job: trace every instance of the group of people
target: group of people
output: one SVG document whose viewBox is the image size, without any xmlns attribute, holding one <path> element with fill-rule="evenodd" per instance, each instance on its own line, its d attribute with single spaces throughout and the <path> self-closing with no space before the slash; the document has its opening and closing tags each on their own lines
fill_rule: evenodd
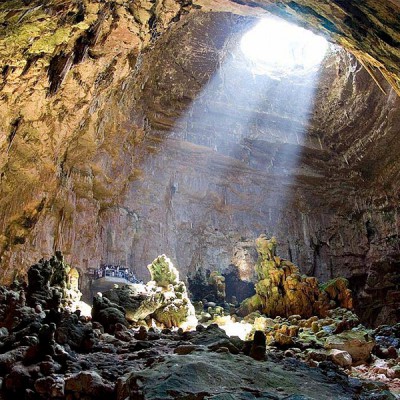
<svg viewBox="0 0 400 400">
<path fill-rule="evenodd" d="M 129 268 L 117 265 L 103 264 L 95 272 L 95 280 L 104 277 L 111 277 L 122 278 L 127 280 L 132 283 L 144 283 L 137 279 L 135 275 L 131 272 Z"/>
</svg>

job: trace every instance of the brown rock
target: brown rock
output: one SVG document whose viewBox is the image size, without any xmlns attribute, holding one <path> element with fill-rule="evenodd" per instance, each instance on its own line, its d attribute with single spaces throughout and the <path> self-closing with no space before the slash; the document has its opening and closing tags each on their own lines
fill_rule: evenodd
<svg viewBox="0 0 400 400">
<path fill-rule="evenodd" d="M 65 379 L 65 391 L 68 392 L 78 393 L 82 395 L 86 395 L 95 396 L 100 399 L 106 399 L 114 392 L 114 388 L 111 384 L 107 383 L 102 379 L 100 375 L 93 371 L 83 371 L 69 377 Z"/>
<path fill-rule="evenodd" d="M 345 368 L 351 366 L 353 362 L 351 355 L 346 351 L 334 349 L 333 349 L 328 352 L 328 359 L 340 366 Z"/>
<path fill-rule="evenodd" d="M 344 350 L 350 354 L 354 363 L 359 363 L 366 362 L 370 358 L 372 350 L 375 345 L 374 341 L 368 337 L 366 333 L 362 331 L 346 331 L 346 332 L 328 337 L 325 342 L 325 349 L 331 349 Z"/>
<path fill-rule="evenodd" d="M 250 357 L 260 361 L 265 359 L 266 349 L 266 338 L 264 332 L 260 331 L 255 331 L 254 336 L 250 351 Z"/>
<path fill-rule="evenodd" d="M 48 376 L 50 377 L 41 378 L 35 381 L 34 387 L 37 393 L 48 398 L 57 398 L 64 397 L 64 379 L 60 377 L 54 377 Z"/>
</svg>

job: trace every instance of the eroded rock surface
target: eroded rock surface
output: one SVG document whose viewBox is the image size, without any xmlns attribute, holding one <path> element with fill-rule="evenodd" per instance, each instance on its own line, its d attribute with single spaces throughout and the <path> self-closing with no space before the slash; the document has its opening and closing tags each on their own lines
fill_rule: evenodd
<svg viewBox="0 0 400 400">
<path fill-rule="evenodd" d="M 163 250 L 181 263 L 183 276 L 200 269 L 224 272 L 232 263 L 238 267 L 241 279 L 251 280 L 251 257 L 237 258 L 238 246 L 264 232 L 286 238 L 282 254 L 310 274 L 324 280 L 340 276 L 348 277 L 357 294 L 356 305 L 369 323 L 398 320 L 399 299 L 398 280 L 399 247 L 398 154 L 399 100 L 394 91 L 372 70 L 387 96 L 383 94 L 365 69 L 348 54 L 336 49 L 325 62 L 318 79 L 278 81 L 255 75 L 237 50 L 241 35 L 255 23 L 253 16 L 261 10 L 224 1 L 220 2 L 100 2 L 87 0 L 80 2 L 2 2 L 0 10 L 2 24 L 0 124 L 0 231 L 1 281 L 11 283 L 16 274 L 26 274 L 29 265 L 42 256 L 51 256 L 56 249 L 62 249 L 68 262 L 81 266 L 84 272 L 103 263 L 136 266 L 142 280 L 149 275 L 144 266 Z M 368 1 L 347 6 L 335 1 L 333 9 L 314 2 L 279 2 L 279 12 L 305 18 L 309 23 L 330 32 L 357 55 L 368 52 L 363 61 L 378 67 L 389 80 L 396 74 L 397 32 L 393 2 L 376 5 Z M 83 274 L 83 292 L 88 293 L 90 276 Z M 314 93 L 313 111 L 305 108 L 310 93 Z M 311 116 L 307 121 L 292 117 L 304 113 Z M 274 2 L 252 2 L 266 9 Z M 202 12 L 210 8 L 237 13 Z M 307 131 L 304 141 L 298 134 Z M 156 239 L 149 245 L 148 237 Z"/>
<path fill-rule="evenodd" d="M 72 269 L 65 261 L 61 252 L 57 252 L 50 260 L 41 259 L 38 264 L 32 265 L 28 272 L 27 303 L 31 306 L 41 306 L 45 308 L 58 308 L 62 305 L 64 307 L 77 305 L 82 297 L 77 282 L 78 278 L 76 269 Z"/>
<path fill-rule="evenodd" d="M 261 369 L 259 362 L 251 359 L 222 353 L 218 354 L 197 352 L 189 355 L 173 355 L 165 357 L 164 361 L 145 371 L 133 373 L 127 381 L 130 399 L 140 398 L 145 399 L 178 399 L 190 395 L 198 398 L 209 399 L 255 399 L 259 398 L 272 399 L 286 399 L 308 398 L 330 399 L 333 393 L 325 390 L 325 385 L 333 384 L 333 391 L 337 399 L 347 399 L 355 396 L 355 389 L 341 387 L 340 383 L 333 383 L 320 371 L 315 371 L 314 377 L 304 373 L 304 366 L 294 360 L 288 360 L 281 365 L 277 365 L 272 362 L 266 362 Z M 230 367 L 235 362 L 235 368 Z M 154 382 L 161 382 L 155 386 Z M 303 383 L 303 389 L 299 387 Z M 304 386 L 307 381 L 306 389 Z"/>
<path fill-rule="evenodd" d="M 197 324 L 194 308 L 188 296 L 185 283 L 179 280 L 179 273 L 167 256 L 161 255 L 148 265 L 152 280 L 146 284 L 134 284 L 112 289 L 106 293 L 95 296 L 92 313 L 94 320 L 98 321 L 104 325 L 107 331 L 114 331 L 116 322 L 127 325 L 127 321 L 146 324 L 145 320 L 149 321 L 153 320 L 164 328 L 180 327 L 186 329 L 194 329 Z"/>
<path fill-rule="evenodd" d="M 353 305 L 351 292 L 348 288 L 348 282 L 342 278 L 337 279 L 327 283 L 320 288 L 315 277 L 308 277 L 300 274 L 299 269 L 292 263 L 277 256 L 276 249 L 277 243 L 275 238 L 268 239 L 265 235 L 261 235 L 256 241 L 259 258 L 256 265 L 256 270 L 258 277 L 258 281 L 255 286 L 256 294 L 242 303 L 240 313 L 245 315 L 258 310 L 270 317 L 297 315 L 308 318 L 314 315 L 326 316 L 329 308 L 343 307 L 351 309 Z"/>
</svg>

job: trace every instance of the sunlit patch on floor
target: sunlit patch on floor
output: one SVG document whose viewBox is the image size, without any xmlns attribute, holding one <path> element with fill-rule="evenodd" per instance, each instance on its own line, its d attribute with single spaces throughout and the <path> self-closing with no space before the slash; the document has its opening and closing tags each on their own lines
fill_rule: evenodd
<svg viewBox="0 0 400 400">
<path fill-rule="evenodd" d="M 217 317 L 213 322 L 217 323 L 219 327 L 225 331 L 227 335 L 231 337 L 236 336 L 243 340 L 248 340 L 251 332 L 253 328 L 252 324 L 248 323 L 240 322 L 235 322 L 231 316 L 226 316 L 222 317 Z"/>
</svg>

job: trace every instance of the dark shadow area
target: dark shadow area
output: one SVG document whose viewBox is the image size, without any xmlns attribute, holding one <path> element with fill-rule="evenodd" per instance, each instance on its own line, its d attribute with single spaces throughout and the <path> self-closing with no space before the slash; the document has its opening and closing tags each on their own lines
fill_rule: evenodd
<svg viewBox="0 0 400 400">
<path fill-rule="evenodd" d="M 230 265 L 228 271 L 222 274 L 225 278 L 226 292 L 226 301 L 235 304 L 238 302 L 240 303 L 247 298 L 251 297 L 256 293 L 255 290 L 254 283 L 246 281 L 240 279 L 237 267 L 233 265 Z"/>
</svg>

